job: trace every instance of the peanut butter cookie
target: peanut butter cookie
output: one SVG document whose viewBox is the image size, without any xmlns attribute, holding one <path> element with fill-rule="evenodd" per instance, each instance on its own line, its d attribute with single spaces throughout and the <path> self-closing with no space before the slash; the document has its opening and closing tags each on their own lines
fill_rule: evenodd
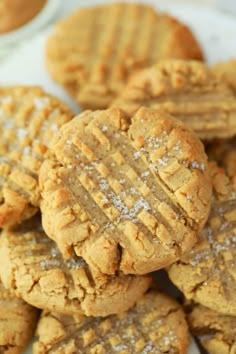
<svg viewBox="0 0 236 354">
<path fill-rule="evenodd" d="M 124 275 L 120 273 L 113 276 L 108 276 L 91 270 L 82 258 L 73 258 L 64 260 L 54 242 L 49 239 L 41 229 L 41 225 L 38 220 L 34 220 L 26 221 L 16 228 L 11 230 L 5 230 L 0 239 L 0 273 L 3 282 L 6 288 L 13 289 L 17 295 L 34 306 L 48 310 L 66 314 L 85 313 L 86 315 L 103 316 L 123 311 L 129 309 L 143 294 L 149 287 L 151 280 L 149 276 L 140 276 Z"/>
<path fill-rule="evenodd" d="M 126 312 L 104 318 L 94 318 L 82 316 L 63 316 L 53 313 L 44 313 L 41 318 L 38 325 L 37 332 L 38 339 L 34 345 L 33 352 L 35 354 L 51 353 L 60 354 L 68 353 L 87 354 L 113 354 L 118 353 L 123 354 L 146 353 L 171 353 L 186 354 L 188 345 L 188 330 L 184 314 L 180 306 L 172 299 L 156 291 L 151 291 L 145 295 L 137 302 L 133 308 Z"/>
<path fill-rule="evenodd" d="M 218 312 L 229 315 L 236 315 L 236 282 L 235 278 L 236 270 L 236 170 L 231 176 L 223 169 L 218 167 L 213 161 L 210 166 L 213 182 L 213 202 L 210 215 L 207 223 L 201 235 L 201 239 L 192 250 L 183 257 L 177 263 L 172 265 L 169 270 L 169 275 L 174 284 L 183 292 L 187 299 L 191 299 Z"/>
<path fill-rule="evenodd" d="M 223 315 L 216 312 L 203 306 L 197 304 L 193 306 L 192 311 L 188 315 L 188 320 L 193 334 L 199 337 L 201 343 L 205 347 L 209 354 L 232 354 L 236 353 L 236 316 L 231 316 Z"/>
<path fill-rule="evenodd" d="M 72 117 L 72 113 L 68 107 L 57 99 L 45 93 L 41 88 L 35 87 L 5 87 L 0 89 L 0 133 L 1 137 L 0 142 L 0 228 L 15 224 L 32 216 L 38 209 L 40 196 L 38 185 L 38 171 L 41 164 L 47 153 L 48 146 L 53 136 L 58 130 L 61 125 L 69 121 Z"/>
<path fill-rule="evenodd" d="M 189 250 L 197 240 L 197 235 L 204 225 L 210 208 L 211 192 L 211 184 L 206 157 L 202 144 L 192 131 L 176 120 L 165 114 L 143 107 L 133 116 L 131 124 L 124 113 L 118 109 L 112 109 L 101 111 L 86 111 L 61 128 L 52 143 L 52 151 L 57 160 L 47 160 L 42 166 L 40 173 L 40 186 L 42 193 L 41 207 L 45 231 L 58 245 L 63 254 L 67 257 L 75 252 L 78 256 L 82 256 L 90 266 L 106 274 L 115 274 L 119 269 L 128 274 L 144 274 L 164 267 L 179 259 L 181 255 Z"/>
<path fill-rule="evenodd" d="M 159 60 L 168 58 L 203 59 L 202 52 L 190 29 L 175 19 L 165 14 L 156 13 L 154 9 L 143 4 L 119 3 L 114 3 L 93 7 L 81 8 L 57 24 L 52 35 L 48 39 L 46 50 L 47 65 L 50 73 L 54 80 L 61 84 L 75 99 L 81 106 L 93 109 L 106 108 L 111 102 L 122 90 L 127 79 L 133 71 L 154 64 Z"/>
<path fill-rule="evenodd" d="M 236 135 L 236 96 L 234 91 L 227 81 L 212 72 L 212 70 L 202 63 L 195 61 L 173 60 L 165 60 L 149 68 L 144 69 L 133 75 L 120 95 L 110 106 L 121 108 L 131 115 L 135 112 L 142 106 L 163 110 L 168 113 L 172 114 L 194 130 L 201 139 L 210 140 L 214 138 L 228 138 Z"/>
<path fill-rule="evenodd" d="M 9 354 L 21 354 L 33 335 L 36 327 L 39 311 L 35 308 L 29 305 L 22 300 L 16 297 L 13 291 L 7 290 L 4 287 L 0 279 L 0 353 Z"/>
</svg>

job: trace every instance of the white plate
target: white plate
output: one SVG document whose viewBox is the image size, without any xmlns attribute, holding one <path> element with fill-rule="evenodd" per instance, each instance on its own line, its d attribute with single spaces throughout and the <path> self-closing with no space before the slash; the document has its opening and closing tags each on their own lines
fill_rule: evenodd
<svg viewBox="0 0 236 354">
<path fill-rule="evenodd" d="M 194 3 L 193 1 L 169 0 L 161 1 L 149 0 L 148 2 L 159 8 L 166 10 L 180 19 L 192 28 L 202 46 L 206 56 L 207 61 L 210 63 L 236 58 L 236 43 L 235 39 L 236 31 L 236 19 L 198 1 Z M 79 108 L 65 92 L 65 91 L 51 80 L 46 70 L 44 62 L 44 49 L 45 41 L 50 31 L 50 29 L 29 40 L 15 51 L 9 58 L 1 63 L 0 70 L 0 85 L 9 84 L 41 85 L 47 91 L 57 96 L 68 103 L 77 114 Z M 67 8 L 66 2 L 62 2 L 65 12 L 73 9 L 80 3 L 84 5 L 94 4 L 99 2 L 94 0 L 88 1 L 70 0 Z M 189 350 L 189 354 L 195 354 L 199 353 L 193 342 Z M 30 346 L 24 354 L 33 353 Z M 55 4 L 60 0 L 50 0 L 48 5 L 54 3 Z"/>
</svg>

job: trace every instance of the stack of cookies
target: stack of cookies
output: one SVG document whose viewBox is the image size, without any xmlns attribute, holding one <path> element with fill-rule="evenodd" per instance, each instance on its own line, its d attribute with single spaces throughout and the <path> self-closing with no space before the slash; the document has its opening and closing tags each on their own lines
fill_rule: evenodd
<svg viewBox="0 0 236 354">
<path fill-rule="evenodd" d="M 0 88 L 0 127 L 1 131 L 0 152 L 0 226 L 2 230 L 0 241 L 0 300 L 2 304 L 0 312 L 0 353 L 22 353 L 34 332 L 37 338 L 33 346 L 34 354 L 56 353 L 61 354 L 89 353 L 94 354 L 170 353 L 188 354 L 189 328 L 211 354 L 236 354 L 235 330 L 236 316 L 236 89 L 234 74 L 235 61 L 210 67 L 201 62 L 203 55 L 196 40 L 188 28 L 168 15 L 157 13 L 149 6 L 134 4 L 112 4 L 79 10 L 58 24 L 47 42 L 46 55 L 49 72 L 72 96 L 86 110 L 77 116 L 62 102 L 37 87 L 14 87 Z M 167 271 L 171 280 L 182 292 L 183 307 L 173 298 L 160 291 L 151 274 L 161 269 Z"/>
</svg>

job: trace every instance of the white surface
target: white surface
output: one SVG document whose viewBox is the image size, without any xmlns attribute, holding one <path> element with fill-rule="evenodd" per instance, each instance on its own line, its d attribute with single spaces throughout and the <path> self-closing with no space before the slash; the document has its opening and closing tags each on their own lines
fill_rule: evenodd
<svg viewBox="0 0 236 354">
<path fill-rule="evenodd" d="M 35 33 L 41 28 L 48 24 L 51 19 L 55 16 L 58 11 L 61 4 L 61 0 L 48 0 L 43 8 L 40 13 L 31 20 L 24 25 L 19 28 L 8 33 L 0 34 L 0 57 L 5 56 L 9 51 L 13 50 L 15 46 L 24 40 L 28 37 Z"/>
<path fill-rule="evenodd" d="M 217 0 L 213 0 L 203 1 L 199 0 L 193 1 L 175 0 L 164 0 L 154 1 L 147 1 L 160 9 L 166 10 L 177 17 L 191 27 L 202 46 L 206 56 L 207 61 L 210 63 L 226 60 L 230 58 L 236 58 L 236 19 L 232 16 L 222 13 L 217 9 L 206 4 L 215 4 Z M 1 63 L 0 70 L 0 85 L 9 84 L 16 84 L 39 85 L 43 86 L 45 90 L 59 97 L 65 101 L 73 108 L 75 112 L 78 112 L 78 108 L 64 91 L 64 90 L 54 83 L 52 81 L 48 75 L 44 63 L 44 50 L 45 40 L 50 29 L 29 40 L 19 48 L 6 60 Z M 100 1 L 90 0 L 72 0 L 63 2 L 58 18 L 70 12 L 79 5 L 97 4 Z M 188 353 L 195 354 L 199 352 L 193 344 Z M 25 353 L 30 354 L 32 350 L 29 348 Z"/>
</svg>

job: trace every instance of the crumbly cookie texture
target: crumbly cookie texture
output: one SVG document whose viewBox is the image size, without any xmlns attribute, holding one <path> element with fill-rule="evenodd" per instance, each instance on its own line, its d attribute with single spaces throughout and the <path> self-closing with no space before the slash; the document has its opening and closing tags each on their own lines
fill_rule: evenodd
<svg viewBox="0 0 236 354">
<path fill-rule="evenodd" d="M 234 90 L 236 91 L 236 60 L 229 60 L 229 61 L 216 64 L 213 66 L 212 67 L 213 72 L 218 75 L 222 77 L 227 80 Z"/>
<path fill-rule="evenodd" d="M 188 321 L 191 329 L 194 335 L 199 336 L 200 341 L 204 347 L 205 347 L 209 354 L 232 354 L 236 353 L 236 316 L 231 316 L 223 315 L 216 312 L 203 306 L 197 304 L 193 306 L 192 311 L 188 315 Z"/>
<path fill-rule="evenodd" d="M 142 106 L 149 107 L 155 109 L 160 109 L 172 114 L 193 129 L 201 139 L 210 140 L 214 138 L 228 138 L 236 135 L 236 98 L 235 93 L 227 81 L 212 72 L 205 64 L 195 61 L 173 60 L 166 60 L 160 62 L 152 67 L 141 70 L 132 76 L 121 94 L 110 106 L 121 108 L 131 115 L 135 112 Z"/>
<path fill-rule="evenodd" d="M 86 108 L 95 109 L 107 108 L 110 103 L 122 90 L 127 79 L 133 71 L 154 64 L 160 59 L 175 58 L 203 60 L 203 56 L 200 48 L 190 29 L 168 15 L 156 13 L 152 8 L 143 4 L 114 3 L 95 7 L 81 8 L 57 24 L 52 35 L 47 40 L 46 55 L 48 69 L 54 80 L 64 86 L 80 105 Z"/>
<path fill-rule="evenodd" d="M 30 340 L 34 333 L 36 327 L 39 311 L 35 308 L 29 305 L 22 300 L 17 298 L 14 293 L 14 292 L 10 290 L 6 290 L 0 279 L 0 353 L 9 354 L 18 354 L 22 353 L 24 349 Z"/>
<path fill-rule="evenodd" d="M 93 354 L 120 353 L 124 354 L 137 353 L 173 353 L 183 354 L 187 353 L 188 341 L 188 330 L 184 314 L 180 306 L 172 299 L 156 291 L 153 290 L 144 296 L 137 302 L 133 308 L 126 312 L 104 318 L 94 318 L 82 316 L 61 316 L 54 313 L 44 313 L 39 322 L 37 330 L 37 335 L 38 339 L 34 345 L 33 350 L 34 354 L 52 353 L 60 354 L 64 353 Z"/>
<path fill-rule="evenodd" d="M 0 133 L 1 137 L 0 142 L 0 228 L 15 224 L 29 218 L 38 211 L 40 195 L 38 184 L 38 172 L 42 162 L 47 155 L 48 146 L 52 138 L 61 125 L 69 121 L 73 115 L 68 107 L 57 99 L 47 94 L 40 87 L 5 87 L 0 89 Z"/>
<path fill-rule="evenodd" d="M 197 235 L 204 225 L 210 208 L 211 192 L 211 184 L 206 157 L 202 144 L 192 131 L 176 120 L 167 115 L 142 107 L 134 117 L 130 126 L 125 114 L 120 109 L 111 109 L 103 111 L 86 111 L 61 128 L 52 143 L 52 150 L 58 160 L 47 160 L 42 166 L 40 173 L 40 186 L 42 193 L 41 207 L 45 231 L 58 245 L 63 254 L 68 257 L 74 252 L 85 259 L 88 264 L 106 274 L 114 274 L 118 269 L 130 274 L 144 274 L 161 268 L 172 263 L 191 248 L 197 239 Z"/>
<path fill-rule="evenodd" d="M 230 176 L 213 162 L 210 166 L 213 182 L 213 201 L 210 215 L 206 225 L 201 235 L 200 241 L 193 247 L 192 251 L 187 254 L 179 261 L 171 266 L 169 270 L 169 275 L 174 284 L 183 292 L 187 299 L 191 299 L 218 312 L 230 315 L 236 315 L 236 227 L 236 173 Z"/>
<path fill-rule="evenodd" d="M 41 11 L 47 0 L 33 0 L 35 1 L 29 0 L 0 0 L 0 19 L 1 17 L 0 26 L 0 33 L 3 33 L 11 31 L 20 27 L 31 20 L 34 17 Z"/>
<path fill-rule="evenodd" d="M 12 230 L 5 230 L 0 239 L 0 275 L 6 288 L 13 289 L 18 296 L 34 306 L 51 311 L 68 314 L 82 313 L 93 316 L 103 316 L 124 311 L 130 308 L 143 294 L 149 287 L 151 280 L 150 276 L 140 276 L 126 275 L 119 273 L 113 276 L 104 275 L 96 271 L 91 270 L 82 258 L 73 258 L 64 260 L 54 242 L 49 239 L 41 229 L 41 225 L 38 221 L 33 219 Z"/>
</svg>

